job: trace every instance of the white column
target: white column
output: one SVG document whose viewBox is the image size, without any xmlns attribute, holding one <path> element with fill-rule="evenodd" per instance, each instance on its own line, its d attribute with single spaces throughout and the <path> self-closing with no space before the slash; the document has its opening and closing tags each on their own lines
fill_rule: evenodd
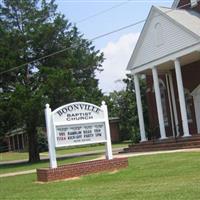
<svg viewBox="0 0 200 200">
<path fill-rule="evenodd" d="M 178 89 L 179 99 L 180 104 L 181 114 L 183 129 L 184 137 L 190 136 L 189 131 L 187 115 L 186 106 L 184 91 L 183 83 L 182 79 L 181 68 L 180 63 L 178 59 L 176 59 L 174 60 L 176 76 Z"/>
<path fill-rule="evenodd" d="M 173 114 L 172 103 L 170 89 L 169 85 L 168 74 L 164 75 L 166 76 L 166 82 L 167 90 L 168 96 L 167 94 L 168 98 L 170 111 L 171 124 L 173 135 L 174 138 L 175 136 L 175 131 L 174 127 L 175 129 L 174 124 L 174 118 Z"/>
<path fill-rule="evenodd" d="M 166 135 L 164 121 L 163 111 L 162 107 L 161 98 L 159 84 L 159 82 L 157 69 L 158 68 L 154 67 L 153 66 L 152 71 L 154 84 L 155 92 L 156 101 L 158 116 L 160 131 L 161 139 L 165 139 L 167 138 Z"/>
<path fill-rule="evenodd" d="M 169 75 L 169 82 L 171 93 L 172 100 L 172 104 L 174 115 L 175 122 L 176 128 L 176 132 L 178 137 L 180 135 L 179 130 L 179 126 L 178 117 L 176 103 L 174 89 L 172 75 L 171 73 L 167 74 Z"/>
<path fill-rule="evenodd" d="M 50 168 L 57 168 L 56 154 L 55 151 L 54 138 L 52 126 L 52 122 L 51 109 L 49 106 L 49 104 L 46 104 L 45 115 L 46 124 L 47 134 L 48 142 L 49 154 L 50 164 Z"/>
<path fill-rule="evenodd" d="M 104 115 L 105 122 L 106 136 L 106 159 L 110 160 L 113 159 L 112 148 L 110 133 L 109 120 L 108 115 L 107 104 L 106 106 L 105 101 L 102 101 L 102 103 L 101 107 L 103 111 Z"/>
<path fill-rule="evenodd" d="M 138 75 L 134 74 L 134 80 L 135 90 L 136 96 L 137 108 L 139 121 L 140 133 L 141 138 L 141 142 L 146 141 L 147 141 L 147 139 L 145 133 L 145 127 L 144 122 L 143 111 L 141 97 L 139 82 Z"/>
</svg>

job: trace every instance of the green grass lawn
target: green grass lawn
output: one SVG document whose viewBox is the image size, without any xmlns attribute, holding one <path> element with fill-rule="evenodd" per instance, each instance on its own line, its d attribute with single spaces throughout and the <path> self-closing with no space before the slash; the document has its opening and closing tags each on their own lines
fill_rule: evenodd
<svg viewBox="0 0 200 200">
<path fill-rule="evenodd" d="M 121 170 L 116 173 L 102 173 L 86 176 L 76 180 L 55 182 L 44 184 L 36 183 L 36 174 L 24 175 L 13 177 L 1 178 L 0 185 L 0 192 L 1 199 L 56 199 L 79 200 L 139 200 L 196 200 L 200 199 L 200 153 L 196 152 L 192 152 L 188 153 L 179 153 L 163 154 L 147 156 L 142 156 L 129 158 L 129 167 L 125 169 Z"/>
<path fill-rule="evenodd" d="M 34 169 L 39 168 L 49 167 L 49 161 L 40 161 L 40 162 L 32 164 L 28 163 L 29 162 L 25 163 L 13 164 L 0 165 L 0 174 L 10 173 L 14 172 L 30 170 Z M 82 157 L 69 158 L 61 159 L 57 159 L 58 165 L 61 165 L 71 163 L 84 161 L 94 159 L 98 157 L 96 156 L 80 156 Z"/>
<path fill-rule="evenodd" d="M 79 147 L 63 148 L 58 148 L 56 151 L 56 156 L 63 155 L 74 153 L 87 152 L 92 151 L 101 150 L 105 149 L 104 145 L 100 144 L 101 145 L 97 145 L 83 146 Z M 0 153 L 0 162 L 10 161 L 17 160 L 27 160 L 28 158 L 28 152 L 8 152 L 4 153 Z M 123 148 L 128 146 L 128 144 L 126 143 L 122 143 L 120 144 L 113 144 L 112 147 L 113 149 L 118 148 Z M 39 155 L 42 157 L 46 157 L 48 156 L 48 152 L 44 152 Z"/>
</svg>

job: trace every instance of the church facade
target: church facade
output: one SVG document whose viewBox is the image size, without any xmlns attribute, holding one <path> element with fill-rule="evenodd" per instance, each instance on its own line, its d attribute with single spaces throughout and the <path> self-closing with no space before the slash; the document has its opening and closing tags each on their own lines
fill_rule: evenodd
<svg viewBox="0 0 200 200">
<path fill-rule="evenodd" d="M 143 73 L 146 77 L 147 85 L 147 99 L 150 127 L 154 132 L 156 138 L 165 139 L 171 137 L 191 137 L 189 136 L 200 134 L 200 0 L 175 0 L 171 8 L 161 7 L 152 7 L 131 57 L 127 69 L 130 70 L 134 77 L 135 88 L 141 137 L 141 141 L 147 141 L 147 136 L 145 132 L 145 127 L 143 115 L 143 111 L 140 92 L 139 78 Z"/>
</svg>

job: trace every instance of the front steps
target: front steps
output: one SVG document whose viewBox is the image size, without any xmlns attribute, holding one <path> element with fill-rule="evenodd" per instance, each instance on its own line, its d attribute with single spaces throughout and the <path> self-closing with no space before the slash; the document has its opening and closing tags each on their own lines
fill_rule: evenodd
<svg viewBox="0 0 200 200">
<path fill-rule="evenodd" d="M 133 145 L 129 145 L 129 147 L 124 149 L 123 152 L 124 153 L 137 152 L 144 152 L 155 151 L 168 150 L 185 149 L 196 148 L 200 148 L 200 135 L 193 135 L 189 137 L 179 137 L 175 139 L 176 138 L 170 138 L 162 140 L 156 139 L 158 140 L 152 140 L 139 143 Z"/>
</svg>

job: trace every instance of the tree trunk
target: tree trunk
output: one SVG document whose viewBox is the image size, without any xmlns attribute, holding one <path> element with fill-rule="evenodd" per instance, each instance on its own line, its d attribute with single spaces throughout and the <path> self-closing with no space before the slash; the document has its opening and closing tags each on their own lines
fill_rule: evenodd
<svg viewBox="0 0 200 200">
<path fill-rule="evenodd" d="M 37 137 L 37 133 L 36 126 L 33 125 L 35 124 L 32 124 L 28 123 L 27 126 L 28 137 L 29 147 L 29 162 L 33 163 L 36 162 L 40 161 L 40 157 L 38 147 Z"/>
</svg>

